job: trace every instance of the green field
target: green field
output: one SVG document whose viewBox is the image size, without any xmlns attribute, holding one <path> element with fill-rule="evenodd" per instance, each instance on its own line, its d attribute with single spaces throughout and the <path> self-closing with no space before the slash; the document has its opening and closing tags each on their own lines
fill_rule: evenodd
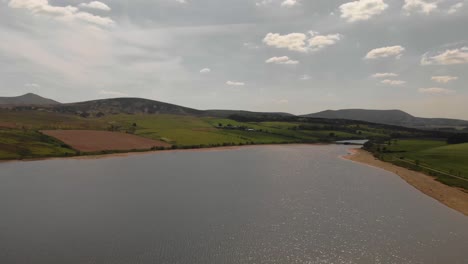
<svg viewBox="0 0 468 264">
<path fill-rule="evenodd" d="M 385 144 L 374 146 L 374 152 L 383 160 L 395 163 L 395 164 L 413 169 L 420 170 L 430 175 L 437 176 L 438 180 L 447 184 L 465 188 L 468 189 L 468 181 L 464 181 L 450 176 L 451 175 L 462 178 L 468 179 L 468 143 L 448 145 L 444 140 L 395 140 Z"/>
<path fill-rule="evenodd" d="M 144 137 L 168 142 L 176 148 L 194 148 L 252 144 L 308 143 L 329 142 L 345 139 L 361 139 L 374 132 L 375 128 L 368 128 L 359 133 L 352 125 L 345 125 L 331 129 L 323 124 L 315 124 L 313 128 L 307 127 L 301 128 L 302 122 L 263 121 L 259 122 L 240 122 L 232 119 L 181 115 L 170 115 L 124 114 L 106 115 L 100 118 L 96 117 L 86 118 L 75 115 L 44 111 L 12 111 L 0 110 L 0 132 L 2 136 L 0 148 L 0 159 L 10 159 L 72 155 L 77 153 L 63 144 L 38 132 L 39 130 L 70 129 L 107 130 L 130 133 Z M 15 128 L 6 128 L 11 125 Z"/>
<path fill-rule="evenodd" d="M 17 159 L 79 155 L 88 154 L 76 151 L 55 139 L 42 134 L 38 131 L 44 129 L 71 129 L 106 130 L 129 133 L 144 137 L 168 142 L 175 148 L 198 148 L 254 144 L 319 143 L 331 143 L 338 140 L 355 139 L 371 139 L 376 144 L 370 149 L 377 157 L 404 167 L 423 171 L 436 177 L 442 182 L 468 189 L 467 182 L 450 176 L 468 178 L 468 144 L 447 145 L 446 138 L 432 139 L 422 139 L 432 136 L 432 132 L 346 120 L 319 120 L 300 118 L 283 118 L 285 121 L 254 117 L 250 118 L 220 118 L 201 116 L 158 114 L 107 114 L 101 117 L 82 117 L 79 113 L 69 114 L 54 112 L 29 110 L 25 111 L 14 111 L 0 110 L 0 159 Z"/>
<path fill-rule="evenodd" d="M 69 156 L 76 155 L 76 152 L 60 142 L 54 139 L 35 131 L 27 130 L 18 130 L 14 129 L 4 130 L 0 130 L 0 159 L 14 159 L 35 158 L 46 157 Z"/>
</svg>

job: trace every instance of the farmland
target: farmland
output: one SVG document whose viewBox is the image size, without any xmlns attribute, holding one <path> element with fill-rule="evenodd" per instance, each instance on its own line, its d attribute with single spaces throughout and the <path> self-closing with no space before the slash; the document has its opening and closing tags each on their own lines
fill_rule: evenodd
<svg viewBox="0 0 468 264">
<path fill-rule="evenodd" d="M 383 144 L 378 144 L 372 147 L 371 151 L 375 153 L 376 156 L 385 161 L 391 162 L 397 165 L 424 172 L 435 177 L 440 181 L 447 184 L 468 189 L 468 143 L 460 144 L 447 144 L 445 140 L 429 139 L 408 139 L 404 140 L 395 140 L 389 141 Z"/>
</svg>

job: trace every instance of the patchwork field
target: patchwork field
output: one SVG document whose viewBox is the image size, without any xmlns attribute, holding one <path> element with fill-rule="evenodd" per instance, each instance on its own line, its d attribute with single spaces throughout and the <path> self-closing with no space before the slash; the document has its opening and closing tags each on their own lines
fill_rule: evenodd
<svg viewBox="0 0 468 264">
<path fill-rule="evenodd" d="M 147 150 L 153 148 L 159 148 L 157 147 L 168 148 L 172 146 L 170 144 L 160 141 L 124 133 L 107 131 L 85 130 L 44 130 L 40 132 L 55 138 L 61 141 L 75 149 L 84 152 L 94 152 L 116 150 Z"/>
</svg>

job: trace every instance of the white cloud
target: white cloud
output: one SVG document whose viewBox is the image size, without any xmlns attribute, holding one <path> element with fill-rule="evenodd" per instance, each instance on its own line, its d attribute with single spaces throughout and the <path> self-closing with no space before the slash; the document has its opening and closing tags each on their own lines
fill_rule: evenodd
<svg viewBox="0 0 468 264">
<path fill-rule="evenodd" d="M 206 73 L 210 73 L 211 71 L 212 70 L 208 68 L 204 68 L 200 70 L 200 73 L 205 74 Z"/>
<path fill-rule="evenodd" d="M 393 57 L 400 58 L 405 50 L 405 48 L 401 46 L 397 45 L 399 46 L 393 46 L 385 47 L 374 49 L 368 52 L 368 53 L 365 57 L 365 59 L 373 59 L 382 58 Z"/>
<path fill-rule="evenodd" d="M 463 47 L 458 49 L 446 50 L 446 51 L 439 54 L 431 57 L 427 53 L 423 55 L 421 61 L 421 65 L 444 65 L 463 64 L 467 64 L 468 62 L 468 47 Z"/>
<path fill-rule="evenodd" d="M 341 17 L 345 19 L 349 22 L 353 22 L 365 20 L 368 20 L 374 16 L 378 15 L 388 8 L 388 5 L 382 0 L 357 0 L 359 1 L 350 2 L 343 4 L 339 7 L 341 12 Z"/>
<path fill-rule="evenodd" d="M 299 61 L 293 60 L 292 60 L 287 56 L 284 56 L 280 57 L 273 57 L 265 61 L 266 63 L 283 64 L 290 65 L 294 65 L 299 64 Z"/>
<path fill-rule="evenodd" d="M 263 40 L 263 42 L 269 46 L 271 46 L 279 48 L 287 48 L 288 50 L 302 52 L 307 52 L 306 42 L 307 38 L 306 34 L 300 33 L 293 33 L 285 35 L 281 35 L 276 33 L 268 33 Z"/>
<path fill-rule="evenodd" d="M 452 14 L 457 12 L 458 10 L 464 6 L 464 3 L 462 2 L 458 2 L 460 3 L 457 3 L 451 6 L 447 12 L 448 14 Z"/>
<path fill-rule="evenodd" d="M 101 26 L 110 26 L 114 24 L 114 21 L 111 19 L 107 17 L 103 17 L 95 15 L 85 12 L 79 12 L 75 14 L 74 17 L 80 20 L 93 24 Z"/>
<path fill-rule="evenodd" d="M 395 86 L 400 86 L 406 84 L 406 82 L 401 80 L 396 80 L 384 79 L 386 80 L 382 80 L 381 83 L 384 84 Z"/>
<path fill-rule="evenodd" d="M 299 77 L 301 78 L 298 79 L 305 81 L 306 80 L 310 80 L 311 78 L 312 77 L 306 74 L 303 75 Z"/>
<path fill-rule="evenodd" d="M 88 3 L 83 3 L 79 4 L 79 7 L 94 9 L 105 11 L 110 11 L 111 9 L 108 5 L 102 2 L 97 1 L 93 1 Z"/>
<path fill-rule="evenodd" d="M 274 0 L 259 0 L 257 1 L 256 2 L 256 6 L 263 6 L 271 4 L 273 1 Z"/>
<path fill-rule="evenodd" d="M 422 0 L 405 0 L 405 5 L 404 3 L 403 10 L 404 10 L 409 14 L 413 12 L 428 14 L 434 11 L 438 8 L 437 2 L 429 2 Z"/>
<path fill-rule="evenodd" d="M 227 81 L 226 84 L 230 86 L 245 86 L 245 83 L 243 82 L 231 81 Z"/>
<path fill-rule="evenodd" d="M 281 6 L 284 7 L 288 8 L 296 6 L 300 4 L 300 0 L 281 0 Z M 266 6 L 271 4 L 274 2 L 278 2 L 274 0 L 256 0 L 255 3 L 255 5 L 259 7 L 264 6 Z"/>
<path fill-rule="evenodd" d="M 48 16 L 68 21 L 77 20 L 101 26 L 109 26 L 114 24 L 113 20 L 107 17 L 103 17 L 95 15 L 85 12 L 80 12 L 77 7 L 71 6 L 53 6 L 49 4 L 48 0 L 10 0 L 9 7 L 14 8 L 27 9 L 33 14 L 37 14 L 41 15 Z"/>
<path fill-rule="evenodd" d="M 108 90 L 100 90 L 99 93 L 101 95 L 117 97 L 124 97 L 129 95 L 126 94 L 121 92 Z"/>
<path fill-rule="evenodd" d="M 454 76 L 432 76 L 431 79 L 432 80 L 439 83 L 448 83 L 452 81 L 458 80 L 458 77 Z"/>
<path fill-rule="evenodd" d="M 453 90 L 442 88 L 434 87 L 432 88 L 421 88 L 418 90 L 420 93 L 434 95 L 443 95 L 452 94 L 456 92 Z"/>
<path fill-rule="evenodd" d="M 277 33 L 268 33 L 263 40 L 266 45 L 271 46 L 278 48 L 285 48 L 292 51 L 305 52 L 313 51 L 317 51 L 332 45 L 334 45 L 343 37 L 339 34 L 319 35 L 319 32 L 310 31 L 311 37 L 309 38 L 306 34 L 300 33 L 292 33 L 285 35 L 281 35 Z"/>
<path fill-rule="evenodd" d="M 40 85 L 36 83 L 27 83 L 23 86 L 30 88 L 40 88 Z"/>
<path fill-rule="evenodd" d="M 337 44 L 336 43 L 343 37 L 339 34 L 320 35 L 319 36 L 317 32 L 311 32 L 310 33 L 313 37 L 308 40 L 309 46 L 313 51 L 318 50 Z"/>
<path fill-rule="evenodd" d="M 375 73 L 377 74 L 373 74 L 372 77 L 375 78 L 386 78 L 397 77 L 400 75 L 393 73 Z"/>
<path fill-rule="evenodd" d="M 188 3 L 187 0 L 175 0 L 175 2 L 177 2 L 181 4 L 187 4 Z"/>
<path fill-rule="evenodd" d="M 299 4 L 299 0 L 284 0 L 281 4 L 281 6 L 287 7 L 291 7 L 295 6 Z"/>
<path fill-rule="evenodd" d="M 52 16 L 61 16 L 65 17 L 67 16 L 71 16 L 78 11 L 78 8 L 69 5 L 67 6 L 53 6 L 49 5 L 48 0 L 10 0 L 9 5 L 12 8 L 19 8 L 26 9 L 30 10 L 33 14 L 40 14 Z"/>
</svg>

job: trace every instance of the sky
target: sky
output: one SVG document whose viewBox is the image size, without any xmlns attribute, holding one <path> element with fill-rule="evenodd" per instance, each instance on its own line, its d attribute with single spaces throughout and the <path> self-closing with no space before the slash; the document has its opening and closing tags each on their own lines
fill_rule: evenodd
<svg viewBox="0 0 468 264">
<path fill-rule="evenodd" d="M 30 92 L 62 102 L 72 102 L 114 97 L 141 97 L 201 109 L 236 109 L 304 114 L 330 109 L 360 108 L 371 109 L 400 109 L 420 117 L 443 117 L 468 119 L 468 0 L 209 0 L 0 0 L 0 96 L 15 96 Z"/>
</svg>

